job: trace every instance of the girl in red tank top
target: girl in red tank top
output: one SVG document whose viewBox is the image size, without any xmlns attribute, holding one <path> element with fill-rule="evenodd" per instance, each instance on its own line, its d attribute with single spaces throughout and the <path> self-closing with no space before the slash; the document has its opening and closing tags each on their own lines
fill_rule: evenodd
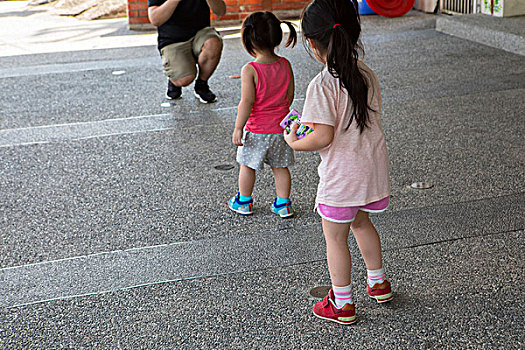
<svg viewBox="0 0 525 350">
<path fill-rule="evenodd" d="M 297 35 L 292 23 L 280 20 L 271 12 L 255 12 L 246 18 L 242 27 L 242 41 L 246 50 L 256 60 L 245 65 L 241 72 L 241 100 L 238 107 L 238 112 L 231 141 L 238 147 L 237 160 L 240 165 L 239 180 L 239 192 L 229 200 L 229 208 L 242 215 L 252 214 L 253 201 L 252 194 L 256 176 L 256 170 L 261 170 L 266 162 L 271 168 L 275 179 L 276 197 L 270 210 L 284 218 L 292 216 L 293 212 L 290 199 L 291 177 L 288 167 L 294 163 L 293 151 L 284 140 L 280 122 L 288 112 L 294 96 L 294 78 L 290 63 L 283 57 L 277 55 L 274 50 L 281 43 L 283 36 L 281 24 L 285 23 L 291 31 L 285 46 L 294 46 L 297 40 Z"/>
</svg>

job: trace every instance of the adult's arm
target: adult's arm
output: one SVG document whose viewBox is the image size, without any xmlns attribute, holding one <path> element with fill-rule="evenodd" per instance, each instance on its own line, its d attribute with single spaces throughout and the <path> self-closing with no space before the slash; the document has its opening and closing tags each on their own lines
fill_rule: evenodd
<svg viewBox="0 0 525 350">
<path fill-rule="evenodd" d="M 148 17 L 151 23 L 155 26 L 159 26 L 167 22 L 170 17 L 172 16 L 180 1 L 181 0 L 166 0 L 162 5 L 158 6 L 152 6 L 148 7 Z"/>
<path fill-rule="evenodd" d="M 224 15 L 226 12 L 226 5 L 224 1 L 225 0 L 206 0 L 210 8 L 215 15 L 219 16 L 219 17 Z"/>
</svg>

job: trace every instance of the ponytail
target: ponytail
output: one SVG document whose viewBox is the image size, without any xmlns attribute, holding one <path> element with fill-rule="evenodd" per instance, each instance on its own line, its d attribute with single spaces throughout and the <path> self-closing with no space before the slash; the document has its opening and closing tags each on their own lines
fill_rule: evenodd
<svg viewBox="0 0 525 350">
<path fill-rule="evenodd" d="M 292 23 L 288 21 L 281 21 L 281 24 L 284 24 L 283 23 L 287 25 L 289 29 L 289 33 L 288 38 L 285 44 L 285 47 L 289 47 L 291 45 L 292 48 L 296 45 L 297 41 L 297 33 Z"/>
<path fill-rule="evenodd" d="M 326 53 L 327 68 L 331 75 L 339 79 L 340 87 L 346 90 L 352 102 L 352 113 L 345 130 L 347 130 L 355 119 L 357 125 L 361 133 L 368 126 L 369 118 L 369 111 L 371 108 L 368 103 L 368 83 L 363 73 L 358 66 L 359 52 L 362 49 L 358 42 L 352 45 L 348 45 L 353 40 L 343 26 L 336 23 L 333 27 Z"/>
<path fill-rule="evenodd" d="M 352 114 L 346 127 L 347 131 L 354 119 L 361 133 L 369 124 L 369 111 L 374 111 L 368 103 L 368 92 L 369 82 L 365 74 L 358 66 L 359 53 L 364 51 L 359 41 L 361 30 L 357 0 L 314 0 L 303 12 L 301 23 L 304 37 L 315 42 L 317 50 L 326 55 L 326 63 L 328 72 L 335 78 L 339 78 L 340 88 L 347 92 L 352 104 Z"/>
</svg>

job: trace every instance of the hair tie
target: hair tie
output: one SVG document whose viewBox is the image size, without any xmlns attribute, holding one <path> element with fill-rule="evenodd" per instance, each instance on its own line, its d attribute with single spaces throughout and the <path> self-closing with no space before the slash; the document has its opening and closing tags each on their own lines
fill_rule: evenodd
<svg viewBox="0 0 525 350">
<path fill-rule="evenodd" d="M 340 25 L 341 24 L 337 23 L 333 25 L 333 29 Z"/>
</svg>

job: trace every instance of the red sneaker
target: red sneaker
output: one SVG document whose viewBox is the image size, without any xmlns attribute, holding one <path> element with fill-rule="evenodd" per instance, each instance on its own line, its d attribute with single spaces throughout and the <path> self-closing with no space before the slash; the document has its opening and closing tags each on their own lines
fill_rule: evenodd
<svg viewBox="0 0 525 350">
<path fill-rule="evenodd" d="M 370 287 L 367 283 L 367 293 L 370 297 L 376 299 L 377 303 L 382 303 L 387 302 L 393 299 L 393 294 L 391 289 L 391 285 L 389 281 L 385 280 L 385 281 L 381 283 L 382 284 L 377 283 L 372 287 Z"/>
<path fill-rule="evenodd" d="M 319 318 L 335 322 L 341 324 L 347 325 L 356 322 L 356 315 L 355 308 L 354 304 L 346 304 L 340 309 L 336 308 L 334 300 L 335 300 L 334 294 L 331 288 L 328 294 L 322 301 L 316 303 L 313 308 L 313 314 Z"/>
</svg>

